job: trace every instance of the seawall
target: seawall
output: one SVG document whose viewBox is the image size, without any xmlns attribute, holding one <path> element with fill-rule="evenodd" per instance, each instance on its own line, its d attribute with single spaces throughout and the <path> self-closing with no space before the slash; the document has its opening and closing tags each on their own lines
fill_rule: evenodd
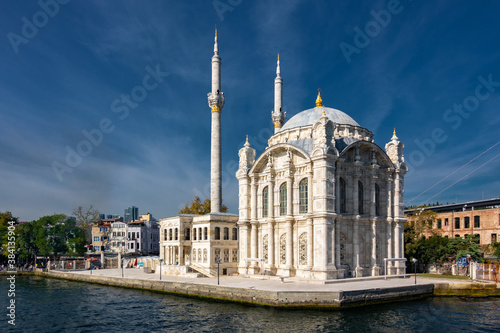
<svg viewBox="0 0 500 333">
<path fill-rule="evenodd" d="M 376 288 L 359 290 L 341 291 L 280 291 L 262 290 L 251 288 L 245 288 L 195 283 L 149 280 L 104 276 L 76 274 L 68 272 L 51 271 L 40 275 L 57 278 L 114 286 L 148 290 L 200 298 L 209 298 L 215 300 L 236 302 L 255 305 L 279 307 L 294 308 L 343 308 L 414 299 L 431 296 L 433 295 L 434 286 L 432 283 L 388 288 Z"/>
</svg>

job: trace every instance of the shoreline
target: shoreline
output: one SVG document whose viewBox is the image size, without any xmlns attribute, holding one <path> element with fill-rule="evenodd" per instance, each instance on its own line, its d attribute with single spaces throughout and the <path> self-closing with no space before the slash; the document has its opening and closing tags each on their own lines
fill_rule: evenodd
<svg viewBox="0 0 500 333">
<path fill-rule="evenodd" d="M 464 297 L 500 297 L 500 284 L 475 282 L 459 282 L 441 281 L 429 278 L 419 278 L 418 284 L 413 284 L 412 278 L 404 278 L 386 280 L 356 281 L 325 285 L 292 280 L 282 283 L 275 280 L 244 277 L 223 277 L 221 285 L 216 285 L 216 279 L 203 278 L 191 279 L 175 276 L 165 276 L 161 282 L 156 274 L 147 274 L 134 270 L 126 270 L 126 277 L 121 277 L 121 269 L 98 271 L 92 275 L 87 271 L 18 272 L 17 275 L 32 275 L 134 289 L 151 291 L 220 302 L 231 302 L 253 306 L 259 306 L 292 309 L 307 309 L 336 310 L 433 297 L 459 296 Z"/>
</svg>

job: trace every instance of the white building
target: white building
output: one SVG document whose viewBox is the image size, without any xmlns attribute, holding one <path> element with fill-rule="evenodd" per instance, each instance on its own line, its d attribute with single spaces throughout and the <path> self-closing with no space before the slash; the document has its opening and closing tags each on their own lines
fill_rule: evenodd
<svg viewBox="0 0 500 333">
<path fill-rule="evenodd" d="M 221 90 L 221 59 L 219 55 L 217 37 L 216 33 L 214 45 L 214 54 L 212 58 L 212 88 L 208 96 L 208 103 L 211 110 L 211 213 L 204 215 L 184 215 L 168 218 L 160 219 L 161 236 L 160 253 L 160 258 L 164 260 L 163 271 L 172 274 L 183 274 L 194 271 L 210 276 L 217 275 L 216 270 L 220 266 L 221 274 L 231 274 L 237 272 L 238 258 L 237 221 L 239 216 L 234 214 L 221 213 L 222 201 L 221 170 L 221 114 L 225 101 L 224 94 Z"/>
<path fill-rule="evenodd" d="M 239 273 L 247 273 L 247 258 L 262 258 L 263 262 L 253 261 L 250 273 L 259 274 L 265 269 L 266 274 L 324 280 L 375 275 L 383 274 L 384 258 L 404 258 L 403 230 L 404 222 L 403 208 L 404 176 L 407 170 L 402 153 L 404 145 L 398 139 L 395 132 L 385 151 L 373 142 L 373 134 L 342 111 L 324 106 L 319 91 L 316 102 L 316 107 L 300 112 L 286 122 L 282 106 L 282 82 L 278 57 L 277 74 L 275 81 L 275 101 L 272 119 L 275 126 L 275 134 L 268 139 L 268 148 L 256 158 L 256 152 L 247 142 L 239 153 L 239 169 L 236 175 L 239 181 L 239 236 L 240 240 Z M 390 273 L 403 273 L 404 263 L 396 261 Z"/>
<path fill-rule="evenodd" d="M 127 230 L 127 224 L 123 222 L 111 222 L 111 227 L 109 239 L 109 249 L 115 253 L 119 253 L 123 254 L 127 252 L 127 246 L 126 248 L 127 238 L 126 232 Z"/>
<path fill-rule="evenodd" d="M 159 227 L 157 222 L 153 221 L 149 221 L 137 220 L 138 221 L 131 222 L 127 224 L 127 253 L 157 254 L 159 253 Z"/>
</svg>

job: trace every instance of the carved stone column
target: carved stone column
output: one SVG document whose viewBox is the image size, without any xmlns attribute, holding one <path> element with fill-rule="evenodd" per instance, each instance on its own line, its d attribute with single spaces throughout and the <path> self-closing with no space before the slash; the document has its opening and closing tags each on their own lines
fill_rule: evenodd
<svg viewBox="0 0 500 333">
<path fill-rule="evenodd" d="M 313 228 L 313 223 L 311 218 L 307 219 L 307 269 L 312 269 L 313 265 L 313 255 L 314 251 L 313 246 L 314 248 L 313 239 L 314 235 L 312 234 L 314 233 Z"/>
<path fill-rule="evenodd" d="M 286 243 L 286 268 L 290 270 L 293 266 L 293 224 L 292 226 L 293 221 L 291 220 L 287 220 L 286 223 L 287 233 L 286 238 L 287 236 Z"/>
</svg>

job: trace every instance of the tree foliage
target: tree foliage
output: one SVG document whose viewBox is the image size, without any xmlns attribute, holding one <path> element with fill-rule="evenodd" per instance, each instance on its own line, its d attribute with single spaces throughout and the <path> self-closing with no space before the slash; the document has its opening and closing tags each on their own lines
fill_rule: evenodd
<svg viewBox="0 0 500 333">
<path fill-rule="evenodd" d="M 178 214 L 187 214 L 204 215 L 210 213 L 211 200 L 207 198 L 202 202 L 200 198 L 201 197 L 195 196 L 193 200 L 189 203 L 188 203 L 180 210 Z M 227 206 L 223 205 L 222 206 L 220 211 L 224 213 L 227 212 L 228 208 Z"/>
<path fill-rule="evenodd" d="M 5 212 L 0 212 L 0 254 L 3 255 L 7 255 L 6 249 L 7 247 L 8 239 L 7 241 L 8 235 L 8 230 L 9 222 L 14 221 L 16 225 L 18 222 L 18 218 L 13 216 L 11 212 L 7 211 Z"/>
</svg>

